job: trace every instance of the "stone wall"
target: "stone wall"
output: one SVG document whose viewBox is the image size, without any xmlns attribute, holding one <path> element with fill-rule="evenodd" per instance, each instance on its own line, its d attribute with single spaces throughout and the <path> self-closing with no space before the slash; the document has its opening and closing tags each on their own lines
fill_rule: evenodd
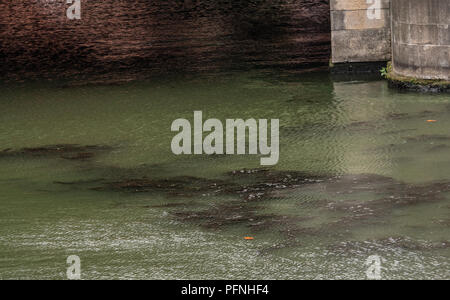
<svg viewBox="0 0 450 300">
<path fill-rule="evenodd" d="M 388 61 L 391 57 L 390 16 L 390 0 L 380 0 L 379 18 L 369 18 L 369 14 L 373 12 L 372 10 L 368 11 L 371 6 L 366 0 L 331 0 L 332 51 L 332 63 L 339 63 L 369 62 L 380 61 Z"/>
<path fill-rule="evenodd" d="M 328 67 L 331 50 L 329 0 L 245 0 L 241 1 L 217 0 L 81 0 L 81 20 L 69 20 L 66 16 L 67 0 L 11 0 L 0 2 L 0 78 L 22 78 L 65 77 L 95 75 L 115 78 L 132 79 L 160 74 L 218 72 L 257 68 L 297 70 Z"/>
<path fill-rule="evenodd" d="M 404 76 L 425 79 L 441 79 L 450 80 L 450 0 L 392 0 L 393 49 L 393 63 L 394 73 Z"/>
</svg>

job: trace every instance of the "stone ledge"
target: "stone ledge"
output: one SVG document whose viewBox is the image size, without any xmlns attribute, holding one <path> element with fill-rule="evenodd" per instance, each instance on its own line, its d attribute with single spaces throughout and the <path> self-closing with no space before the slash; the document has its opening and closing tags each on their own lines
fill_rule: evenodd
<svg viewBox="0 0 450 300">
<path fill-rule="evenodd" d="M 388 71 L 386 77 L 389 83 L 389 87 L 404 90 L 412 91 L 416 92 L 439 93 L 450 93 L 450 81 L 440 80 L 434 80 L 420 79 L 409 77 L 402 76 L 397 74 L 392 70 L 392 67 L 389 63 L 388 67 Z"/>
</svg>

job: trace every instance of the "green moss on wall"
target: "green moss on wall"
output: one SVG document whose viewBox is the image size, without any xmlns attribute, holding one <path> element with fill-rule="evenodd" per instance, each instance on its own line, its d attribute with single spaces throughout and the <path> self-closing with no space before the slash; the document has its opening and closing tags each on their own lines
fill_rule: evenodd
<svg viewBox="0 0 450 300">
<path fill-rule="evenodd" d="M 388 62 L 387 67 L 382 69 L 381 73 L 389 82 L 390 86 L 396 88 L 400 89 L 417 91 L 424 92 L 450 92 L 450 81 L 440 80 L 419 79 L 417 78 L 407 77 L 396 74 L 393 70 L 392 62 Z"/>
</svg>

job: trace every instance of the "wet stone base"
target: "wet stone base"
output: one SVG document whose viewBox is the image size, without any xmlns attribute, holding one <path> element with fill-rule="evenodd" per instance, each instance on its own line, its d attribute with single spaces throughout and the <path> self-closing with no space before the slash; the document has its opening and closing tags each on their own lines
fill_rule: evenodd
<svg viewBox="0 0 450 300">
<path fill-rule="evenodd" d="M 442 80 L 432 80 L 412 78 L 399 75 L 394 72 L 392 64 L 388 63 L 387 67 L 387 71 L 386 78 L 389 84 L 389 87 L 401 90 L 417 92 L 428 93 L 450 93 L 450 82 Z"/>
<path fill-rule="evenodd" d="M 372 62 L 350 63 L 341 63 L 333 64 L 330 69 L 332 75 L 340 75 L 371 74 L 376 75 L 379 77 L 381 69 L 386 66 L 387 61 L 382 61 L 378 62 Z"/>
<path fill-rule="evenodd" d="M 402 79 L 404 80 L 390 78 L 388 79 L 389 87 L 401 90 L 417 92 L 430 93 L 450 93 L 450 82 L 446 83 L 437 81 L 419 81 L 412 79 Z"/>
</svg>

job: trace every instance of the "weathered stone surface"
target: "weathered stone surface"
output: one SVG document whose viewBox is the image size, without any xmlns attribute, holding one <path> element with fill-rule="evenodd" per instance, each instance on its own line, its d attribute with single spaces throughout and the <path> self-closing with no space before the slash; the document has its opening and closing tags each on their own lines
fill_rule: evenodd
<svg viewBox="0 0 450 300">
<path fill-rule="evenodd" d="M 370 18 L 368 9 L 372 6 L 365 0 L 331 0 L 331 7 L 332 39 L 332 63 L 351 63 L 381 61 L 386 61 L 391 59 L 390 10 L 390 0 L 382 0 L 380 7 L 380 18 Z"/>
<path fill-rule="evenodd" d="M 401 76 L 423 79 L 435 79 L 450 80 L 450 1 L 446 0 L 393 0 L 392 5 L 393 49 L 393 72 Z"/>
<path fill-rule="evenodd" d="M 331 0 L 330 4 L 331 6 L 331 10 L 341 10 L 345 11 L 352 10 L 367 10 L 370 6 L 370 4 L 365 0 Z M 392 0 L 381 0 L 381 8 L 385 9 L 389 9 L 390 7 L 390 1 Z"/>
<path fill-rule="evenodd" d="M 385 28 L 379 29 L 355 30 L 346 30 L 333 32 L 333 40 L 332 49 L 334 62 L 363 62 L 386 61 L 390 59 L 391 50 L 389 41 L 390 37 L 390 30 Z"/>
<path fill-rule="evenodd" d="M 383 28 L 389 28 L 390 24 L 390 12 L 387 8 L 381 11 L 382 18 L 378 19 L 369 19 L 367 16 L 367 10 L 338 11 L 331 11 L 332 25 L 332 31 L 337 31 L 344 30 L 348 31 L 353 30 L 363 30 Z"/>
</svg>

